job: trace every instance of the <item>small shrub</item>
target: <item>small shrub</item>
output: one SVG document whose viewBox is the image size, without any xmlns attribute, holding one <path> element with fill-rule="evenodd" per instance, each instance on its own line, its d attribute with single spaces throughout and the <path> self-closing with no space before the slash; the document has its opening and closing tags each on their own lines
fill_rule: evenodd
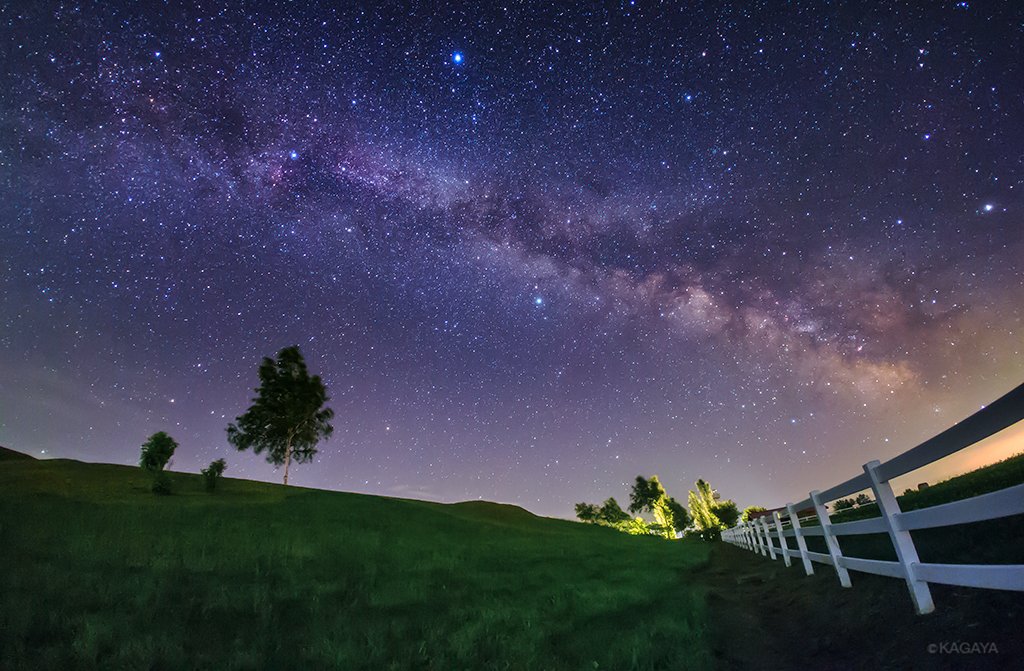
<svg viewBox="0 0 1024 671">
<path fill-rule="evenodd" d="M 217 484 L 226 468 L 226 463 L 224 459 L 220 458 L 210 463 L 209 466 L 201 471 L 206 489 L 209 493 L 215 491 Z"/>
<path fill-rule="evenodd" d="M 153 493 L 160 495 L 167 495 L 171 494 L 170 480 L 166 472 L 161 470 L 156 471 L 152 471 L 153 480 L 151 489 Z"/>
</svg>

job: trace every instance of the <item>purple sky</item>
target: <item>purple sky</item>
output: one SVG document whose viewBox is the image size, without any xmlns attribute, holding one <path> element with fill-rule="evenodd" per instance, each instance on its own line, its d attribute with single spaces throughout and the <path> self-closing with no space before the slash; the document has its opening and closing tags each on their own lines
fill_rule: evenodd
<svg viewBox="0 0 1024 671">
<path fill-rule="evenodd" d="M 882 8 L 797 5 L 707 9 L 646 2 L 574 6 L 474 4 L 381 9 L 349 3 L 260 4 L 219 12 L 113 2 L 51 5 L 45 2 L 0 10 L 4 54 L 0 92 L 0 444 L 37 455 L 134 464 L 145 436 L 166 429 L 181 443 L 173 467 L 193 471 L 224 455 L 229 476 L 279 480 L 271 466 L 227 446 L 224 429 L 247 406 L 260 357 L 297 343 L 331 391 L 337 430 L 315 463 L 292 470 L 295 484 L 446 501 L 481 498 L 518 503 L 537 513 L 571 517 L 573 502 L 626 496 L 636 474 L 657 474 L 677 499 L 701 476 L 741 504 L 778 505 L 857 474 L 865 461 L 899 454 L 1024 381 L 1023 7 L 1015 3 L 900 3 Z"/>
</svg>

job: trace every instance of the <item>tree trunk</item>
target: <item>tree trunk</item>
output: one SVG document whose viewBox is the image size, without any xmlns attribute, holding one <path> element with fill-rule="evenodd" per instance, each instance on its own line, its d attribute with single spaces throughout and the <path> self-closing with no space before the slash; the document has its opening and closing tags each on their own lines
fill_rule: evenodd
<svg viewBox="0 0 1024 671">
<path fill-rule="evenodd" d="M 285 462 L 284 475 L 284 485 L 288 485 L 289 468 L 290 466 L 292 447 L 292 442 L 290 437 L 286 446 Z"/>
</svg>

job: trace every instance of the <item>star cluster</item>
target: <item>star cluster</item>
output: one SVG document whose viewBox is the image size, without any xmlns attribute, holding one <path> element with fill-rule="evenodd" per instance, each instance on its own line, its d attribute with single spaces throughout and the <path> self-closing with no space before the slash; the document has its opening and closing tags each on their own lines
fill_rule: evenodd
<svg viewBox="0 0 1024 671">
<path fill-rule="evenodd" d="M 775 504 L 859 472 L 861 463 L 902 452 L 1024 380 L 1024 207 L 1020 150 L 1024 143 L 1024 11 L 1014 3 L 897 3 L 884 6 L 748 3 L 714 7 L 638 1 L 614 3 L 397 4 L 275 3 L 173 6 L 112 2 L 22 3 L 0 9 L 4 52 L 0 111 L 0 443 L 39 455 L 131 463 L 145 435 L 166 429 L 182 443 L 174 467 L 193 470 L 226 455 L 231 476 L 275 479 L 258 457 L 229 453 L 223 428 L 246 407 L 260 357 L 295 343 L 329 384 L 337 430 L 315 463 L 294 472 L 299 484 L 450 501 L 477 497 L 514 502 L 545 514 L 570 516 L 573 502 L 619 495 L 635 474 L 657 473 L 676 496 L 700 476 L 742 503 Z"/>
</svg>

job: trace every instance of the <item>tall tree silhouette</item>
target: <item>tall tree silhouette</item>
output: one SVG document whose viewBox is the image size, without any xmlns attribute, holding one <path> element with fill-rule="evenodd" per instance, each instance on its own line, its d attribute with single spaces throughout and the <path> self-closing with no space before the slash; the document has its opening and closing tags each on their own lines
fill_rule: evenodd
<svg viewBox="0 0 1024 671">
<path fill-rule="evenodd" d="M 334 415 L 333 410 L 324 406 L 328 399 L 326 389 L 319 376 L 310 376 L 299 348 L 295 346 L 282 349 L 275 360 L 268 357 L 263 359 L 258 372 L 260 383 L 251 407 L 227 427 L 228 441 L 239 450 L 252 449 L 256 455 L 266 450 L 268 463 L 284 466 L 284 484 L 287 486 L 291 462 L 303 463 L 311 461 L 317 451 L 316 446 L 320 440 L 329 437 L 334 430 L 330 422 Z"/>
</svg>

